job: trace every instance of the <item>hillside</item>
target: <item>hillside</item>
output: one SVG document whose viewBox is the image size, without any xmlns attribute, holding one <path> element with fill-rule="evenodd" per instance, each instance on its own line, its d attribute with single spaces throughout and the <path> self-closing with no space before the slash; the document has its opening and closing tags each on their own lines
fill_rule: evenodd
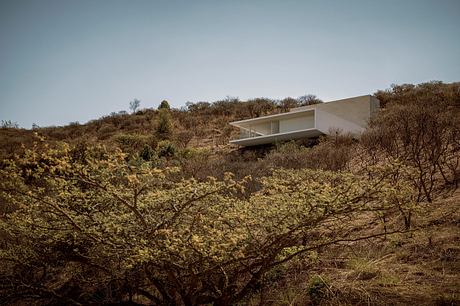
<svg viewBox="0 0 460 306">
<path fill-rule="evenodd" d="M 265 98 L 259 98 L 246 101 L 240 101 L 234 98 L 229 98 L 211 103 L 207 102 L 187 103 L 187 106 L 180 109 L 170 109 L 170 113 L 172 128 L 172 133 L 166 137 L 181 148 L 188 147 L 194 148 L 205 147 L 209 148 L 222 146 L 226 147 L 230 138 L 237 137 L 238 130 L 227 124 L 232 121 L 287 111 L 293 107 L 323 102 L 312 95 L 297 98 L 288 98 L 281 100 L 273 100 Z M 141 150 L 145 144 L 155 149 L 158 143 L 163 137 L 156 132 L 160 118 L 160 111 L 152 108 L 138 110 L 130 114 L 124 111 L 115 113 L 90 121 L 85 124 L 80 124 L 76 122 L 60 127 L 37 127 L 32 130 L 52 141 L 65 141 L 71 143 L 103 143 L 110 146 L 123 146 L 126 141 L 130 142 L 130 150 Z M 0 133 L 1 144 L 3 157 L 11 156 L 14 151 L 18 149 L 18 144 L 31 144 L 32 134 L 30 130 L 10 128 L 1 128 Z"/>
<path fill-rule="evenodd" d="M 458 192 L 453 195 L 430 204 L 424 204 L 417 216 L 414 233 L 393 235 L 375 240 L 367 240 L 340 245 L 317 253 L 312 264 L 311 258 L 300 259 L 275 276 L 269 289 L 253 299 L 253 305 L 404 305 L 412 304 L 419 305 L 458 305 L 460 301 L 460 215 L 459 211 L 460 193 Z"/>
<path fill-rule="evenodd" d="M 460 192 L 460 83 L 431 82 L 417 85 L 397 85 L 374 94 L 381 100 L 382 109 L 359 140 L 339 133 L 312 141 L 289 142 L 271 147 L 240 149 L 227 143 L 239 133 L 229 125 L 230 121 L 284 111 L 295 105 L 321 102 L 312 96 L 299 100 L 289 98 L 281 101 L 258 99 L 243 102 L 234 99 L 189 104 L 183 109 L 142 109 L 131 114 L 117 113 L 83 124 L 74 123 L 63 127 L 37 127 L 33 130 L 10 128 L 0 129 L 0 275 L 0 305 L 100 305 L 400 305 L 460 305 Z"/>
</svg>

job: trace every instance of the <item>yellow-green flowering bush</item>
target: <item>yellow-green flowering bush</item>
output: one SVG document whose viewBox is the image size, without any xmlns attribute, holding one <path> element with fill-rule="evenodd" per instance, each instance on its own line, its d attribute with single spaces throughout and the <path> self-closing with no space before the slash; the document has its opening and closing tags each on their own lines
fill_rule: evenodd
<svg viewBox="0 0 460 306">
<path fill-rule="evenodd" d="M 363 232 L 373 218 L 396 207 L 395 202 L 401 207 L 410 196 L 410 189 L 401 188 L 395 189 L 384 176 L 359 176 L 348 173 L 313 170 L 279 170 L 261 180 L 262 189 L 248 196 L 241 195 L 249 178 L 236 182 L 230 173 L 222 180 L 210 178 L 202 183 L 193 179 L 177 180 L 177 168 L 155 169 L 148 162 L 133 165 L 126 162 L 125 155 L 120 152 L 108 152 L 103 148 L 89 148 L 83 158 L 74 159 L 69 147 L 50 148 L 45 145 L 38 145 L 22 157 L 5 163 L 0 170 L 0 205 L 14 208 L 4 212 L 0 219 L 0 266 L 1 278 L 0 295 L 9 300 L 40 299 L 43 303 L 57 301 L 68 304 L 107 303 L 125 301 L 171 305 L 188 305 L 212 303 L 218 305 L 228 305 L 242 300 L 257 286 L 262 276 L 280 264 L 319 247 L 382 234 Z"/>
</svg>

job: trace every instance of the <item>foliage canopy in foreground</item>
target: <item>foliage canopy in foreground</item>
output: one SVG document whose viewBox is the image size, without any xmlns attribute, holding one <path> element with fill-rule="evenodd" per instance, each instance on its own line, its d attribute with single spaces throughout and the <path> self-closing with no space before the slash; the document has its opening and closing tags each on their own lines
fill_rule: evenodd
<svg viewBox="0 0 460 306">
<path fill-rule="evenodd" d="M 178 169 L 155 169 L 147 162 L 135 164 L 126 163 L 124 153 L 108 152 L 103 148 L 94 148 L 77 154 L 65 145 L 57 149 L 38 145 L 23 157 L 8 163 L 0 172 L 0 197 L 4 212 L 0 220 L 2 240 L 0 252 L 2 284 L 0 294 L 5 301 L 39 299 L 48 303 L 55 301 L 77 304 L 128 301 L 143 303 L 187 305 L 209 303 L 226 305 L 240 301 L 252 293 L 265 273 L 298 255 L 329 244 L 361 239 L 382 233 L 365 231 L 382 212 L 388 212 L 396 202 L 400 210 L 412 191 L 404 185 L 390 184 L 386 177 L 387 168 L 374 169 L 372 175 L 364 177 L 346 173 L 315 170 L 277 170 L 272 176 L 261 179 L 261 190 L 248 195 L 244 187 L 247 180 L 235 181 L 230 174 L 222 181 L 211 178 L 204 182 L 178 179 L 175 173 Z"/>
</svg>

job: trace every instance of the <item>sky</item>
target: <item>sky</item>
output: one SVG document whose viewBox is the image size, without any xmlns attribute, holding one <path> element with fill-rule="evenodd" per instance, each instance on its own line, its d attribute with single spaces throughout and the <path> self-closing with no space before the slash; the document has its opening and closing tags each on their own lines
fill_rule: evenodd
<svg viewBox="0 0 460 306">
<path fill-rule="evenodd" d="M 157 107 L 164 98 L 174 107 L 184 106 L 187 101 L 215 101 L 230 96 L 242 99 L 265 97 L 277 99 L 313 94 L 325 101 L 373 93 L 377 90 L 389 88 L 391 84 L 418 83 L 436 80 L 447 82 L 460 81 L 460 0 L 336 0 L 273 1 L 229 0 L 202 1 L 108 0 L 0 0 L 0 120 L 10 120 L 30 129 L 33 123 L 40 126 L 63 125 L 76 121 L 83 123 L 117 111 L 129 110 L 129 102 L 136 98 L 141 100 L 141 108 Z"/>
</svg>

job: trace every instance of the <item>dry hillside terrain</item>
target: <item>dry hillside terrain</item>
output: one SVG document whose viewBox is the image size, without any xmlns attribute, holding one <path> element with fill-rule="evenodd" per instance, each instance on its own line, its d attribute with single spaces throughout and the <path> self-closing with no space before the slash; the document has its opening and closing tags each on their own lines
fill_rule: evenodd
<svg viewBox="0 0 460 306">
<path fill-rule="evenodd" d="M 0 129 L 0 304 L 11 305 L 349 305 L 460 305 L 460 101 L 460 83 L 431 82 L 417 85 L 399 85 L 374 93 L 381 101 L 382 110 L 359 139 L 339 133 L 318 139 L 284 143 L 272 146 L 241 149 L 227 143 L 239 132 L 229 125 L 230 121 L 286 111 L 293 106 L 322 102 L 313 96 L 277 101 L 263 98 L 245 101 L 229 98 L 223 101 L 191 103 L 182 109 L 170 109 L 166 102 L 158 109 L 141 109 L 130 114 L 119 112 L 82 124 L 74 123 L 61 127 L 35 127 L 29 130 L 6 126 Z"/>
</svg>

